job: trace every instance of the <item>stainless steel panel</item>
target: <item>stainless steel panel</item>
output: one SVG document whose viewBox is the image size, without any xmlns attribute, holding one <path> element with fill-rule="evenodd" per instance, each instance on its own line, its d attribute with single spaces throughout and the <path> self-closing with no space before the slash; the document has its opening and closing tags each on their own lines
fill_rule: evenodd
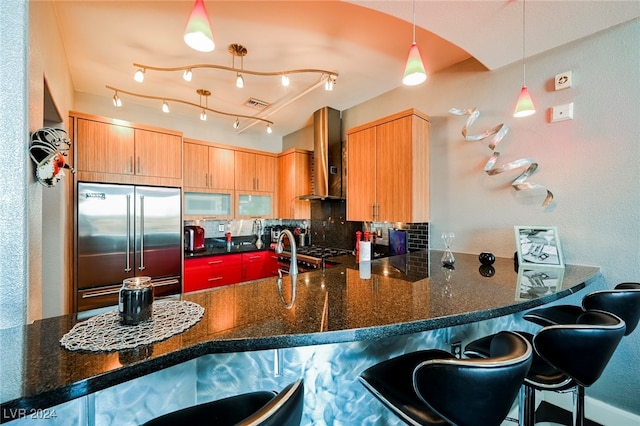
<svg viewBox="0 0 640 426">
<path fill-rule="evenodd" d="M 182 231 L 181 216 L 181 196 L 180 189 L 174 188 L 136 187 L 135 192 L 136 208 L 135 223 L 136 235 L 135 246 L 136 250 L 135 265 L 136 269 L 135 275 L 141 276 L 145 275 L 154 278 L 173 276 L 179 276 L 181 272 L 181 254 L 183 248 L 181 244 Z"/>
<path fill-rule="evenodd" d="M 77 289 L 82 289 L 120 283 L 125 279 L 134 276 L 134 186 L 79 183 L 78 188 L 77 260 Z"/>
</svg>

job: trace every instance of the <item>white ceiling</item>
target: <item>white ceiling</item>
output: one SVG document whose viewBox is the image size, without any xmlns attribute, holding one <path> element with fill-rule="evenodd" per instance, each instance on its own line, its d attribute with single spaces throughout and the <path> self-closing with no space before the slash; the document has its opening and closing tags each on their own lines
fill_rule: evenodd
<svg viewBox="0 0 640 426">
<path fill-rule="evenodd" d="M 109 103 L 113 93 L 105 85 L 147 95 L 181 99 L 199 104 L 198 87 L 211 90 L 208 107 L 236 114 L 259 115 L 273 122 L 273 138 L 279 138 L 308 125 L 314 111 L 326 105 L 343 110 L 400 86 L 405 61 L 412 38 L 412 2 L 405 0 L 370 1 L 205 1 L 217 48 L 211 53 L 196 52 L 185 45 L 182 37 L 193 4 L 192 0 L 164 1 L 54 0 L 75 91 L 104 96 Z M 466 59 L 474 58 L 489 71 L 522 60 L 522 2 L 515 0 L 430 1 L 418 0 L 415 5 L 418 42 L 428 73 L 435 73 Z M 551 1 L 527 0 L 526 5 L 526 57 L 540 53 L 640 16 L 640 2 L 636 0 L 612 1 Z M 192 83 L 184 82 L 181 72 L 146 71 L 145 83 L 135 83 L 133 63 L 162 67 L 173 67 L 194 64 L 232 65 L 232 57 L 226 49 L 232 42 L 244 45 L 248 51 L 243 68 L 262 72 L 306 68 L 324 69 L 340 74 L 333 92 L 326 92 L 322 86 L 301 95 L 319 80 L 319 75 L 292 75 L 289 88 L 280 87 L 279 78 L 245 75 L 245 89 L 235 88 L 235 74 L 216 70 L 195 70 Z M 248 137 L 263 130 L 265 124 L 243 119 L 239 129 Z M 243 105 L 250 96 L 273 104 L 268 110 L 258 111 Z M 172 112 L 198 120 L 199 109 L 171 104 Z M 159 102 L 120 94 L 123 101 L 160 109 Z M 211 126 L 231 126 L 234 117 L 210 115 Z"/>
</svg>

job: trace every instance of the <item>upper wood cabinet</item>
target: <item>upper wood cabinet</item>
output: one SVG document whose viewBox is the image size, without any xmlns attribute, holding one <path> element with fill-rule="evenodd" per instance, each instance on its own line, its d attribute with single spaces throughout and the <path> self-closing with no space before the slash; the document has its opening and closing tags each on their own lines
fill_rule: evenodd
<svg viewBox="0 0 640 426">
<path fill-rule="evenodd" d="M 248 191 L 271 192 L 275 192 L 275 180 L 276 160 L 274 156 L 242 151 L 235 151 L 235 189 L 241 191 Z"/>
<path fill-rule="evenodd" d="M 310 202 L 298 199 L 299 196 L 308 195 L 311 193 L 311 170 L 312 152 L 303 150 L 293 149 L 284 152 L 278 156 L 277 200 L 277 217 L 289 219 L 310 219 Z"/>
<path fill-rule="evenodd" d="M 141 129 L 135 129 L 134 133 L 136 161 L 136 174 L 141 176 L 160 177 L 176 179 L 182 179 L 182 137 L 176 135 Z"/>
<path fill-rule="evenodd" d="M 193 189 L 212 189 L 233 191 L 234 187 L 234 150 L 213 146 L 209 146 L 189 140 L 185 139 L 184 148 L 184 186 Z"/>
<path fill-rule="evenodd" d="M 77 152 L 77 158 L 75 166 L 78 172 L 90 172 L 124 174 L 134 174 L 135 151 L 134 146 L 134 128 L 83 119 L 78 119 L 76 132 Z"/>
<path fill-rule="evenodd" d="M 415 110 L 408 110 L 349 130 L 347 146 L 347 221 L 362 221 L 425 222 L 429 220 L 429 117 Z"/>
<path fill-rule="evenodd" d="M 182 186 L 182 136 L 180 132 L 134 125 L 130 123 L 122 123 L 109 119 L 72 112 L 71 116 L 75 124 L 74 138 L 76 156 L 75 167 L 78 172 L 77 179 L 83 181 Z"/>
</svg>

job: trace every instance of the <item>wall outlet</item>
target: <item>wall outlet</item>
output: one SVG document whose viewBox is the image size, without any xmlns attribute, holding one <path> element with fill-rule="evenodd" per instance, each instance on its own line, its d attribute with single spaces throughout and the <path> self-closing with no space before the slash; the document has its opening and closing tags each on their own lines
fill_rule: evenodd
<svg viewBox="0 0 640 426">
<path fill-rule="evenodd" d="M 567 71 L 556 75 L 555 78 L 555 89 L 556 91 L 569 88 L 572 86 L 572 73 L 571 71 Z"/>
<path fill-rule="evenodd" d="M 224 232 L 225 230 L 225 225 L 223 224 L 219 224 L 218 227 L 218 231 L 220 232 Z"/>
</svg>

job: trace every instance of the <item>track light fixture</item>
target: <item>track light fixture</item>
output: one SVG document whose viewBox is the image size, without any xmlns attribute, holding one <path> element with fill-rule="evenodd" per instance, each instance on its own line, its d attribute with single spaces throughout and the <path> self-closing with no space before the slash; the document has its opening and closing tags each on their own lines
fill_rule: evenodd
<svg viewBox="0 0 640 426">
<path fill-rule="evenodd" d="M 240 118 L 236 118 L 235 122 L 233 123 L 233 127 L 234 129 L 238 129 L 240 124 L 239 119 Z"/>
<path fill-rule="evenodd" d="M 144 72 L 145 72 L 144 68 L 141 68 L 136 71 L 134 75 L 134 80 L 139 83 L 142 83 L 144 80 Z"/>
<path fill-rule="evenodd" d="M 120 107 L 122 106 L 122 102 L 118 95 L 118 91 L 116 90 L 113 97 L 113 103 L 115 107 Z"/>
<path fill-rule="evenodd" d="M 170 111 L 168 104 L 166 101 L 167 100 L 164 100 L 162 106 L 162 111 L 165 113 L 169 113 Z"/>
<path fill-rule="evenodd" d="M 196 64 L 174 67 L 159 67 L 134 63 L 133 66 L 137 68 L 136 76 L 138 75 L 138 71 L 144 75 L 147 70 L 165 72 L 183 71 L 183 78 L 187 81 L 191 81 L 193 70 L 205 68 L 223 70 L 233 72 L 236 77 L 235 83 L 237 87 L 244 87 L 244 75 L 251 75 L 267 77 L 273 76 L 281 78 L 281 85 L 287 87 L 290 83 L 290 76 L 293 74 L 314 73 L 323 76 L 329 76 L 333 85 L 335 85 L 339 74 L 332 71 L 319 69 L 302 69 L 282 70 L 269 72 L 248 70 L 243 68 L 243 59 L 248 53 L 247 49 L 243 46 L 238 44 L 232 44 L 228 46 L 228 51 L 232 56 L 232 67 L 214 64 Z M 235 58 L 240 57 L 240 68 L 235 68 Z"/>
<path fill-rule="evenodd" d="M 234 128 L 239 127 L 239 118 L 261 121 L 265 123 L 269 126 L 267 132 L 271 133 L 271 129 L 270 125 L 274 123 L 269 120 L 255 116 L 250 116 L 242 114 L 230 113 L 213 109 L 208 107 L 208 98 L 212 93 L 206 89 L 197 89 L 196 92 L 199 95 L 200 99 L 199 103 L 196 103 L 179 99 L 147 95 L 123 90 L 112 86 L 106 85 L 106 88 L 114 91 L 113 102 L 114 106 L 119 107 L 123 104 L 122 103 L 119 97 L 119 93 L 146 99 L 154 99 L 163 102 L 163 112 L 165 103 L 168 110 L 168 103 L 171 102 L 187 105 L 198 108 L 201 112 L 200 116 L 201 120 L 205 121 L 207 116 L 207 111 L 210 112 L 221 115 L 235 117 Z M 204 97 L 205 101 L 203 106 L 202 99 Z"/>
</svg>

